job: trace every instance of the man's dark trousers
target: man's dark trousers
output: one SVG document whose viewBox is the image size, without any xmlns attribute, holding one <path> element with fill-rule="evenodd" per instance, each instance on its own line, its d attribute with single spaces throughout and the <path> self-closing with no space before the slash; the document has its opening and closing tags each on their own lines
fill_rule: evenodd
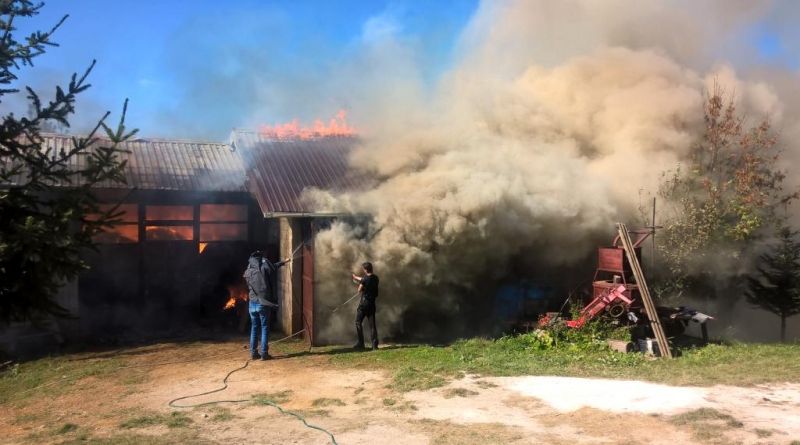
<svg viewBox="0 0 800 445">
<path fill-rule="evenodd" d="M 362 323 L 365 317 L 368 318 L 371 332 L 372 348 L 377 349 L 378 345 L 378 336 L 375 316 L 376 312 L 376 308 L 375 304 L 360 304 L 357 310 L 356 323 L 358 338 L 357 345 L 364 346 L 364 339 Z"/>
</svg>

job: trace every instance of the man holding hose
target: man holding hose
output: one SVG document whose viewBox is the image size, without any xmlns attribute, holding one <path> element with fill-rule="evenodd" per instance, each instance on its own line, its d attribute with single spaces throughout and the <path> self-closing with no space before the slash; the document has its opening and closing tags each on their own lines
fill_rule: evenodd
<svg viewBox="0 0 800 445">
<path fill-rule="evenodd" d="M 365 349 L 363 330 L 363 321 L 365 317 L 368 318 L 371 332 L 372 347 L 373 351 L 378 349 L 378 336 L 375 317 L 376 311 L 376 300 L 378 296 L 378 285 L 379 281 L 378 276 L 373 273 L 373 265 L 369 262 L 365 262 L 361 265 L 365 276 L 352 275 L 353 281 L 359 285 L 358 291 L 361 293 L 361 299 L 357 310 L 356 321 L 356 326 L 358 338 L 358 343 L 354 344 L 354 349 Z"/>
<path fill-rule="evenodd" d="M 249 289 L 249 310 L 251 321 L 251 334 L 250 345 L 251 359 L 269 360 L 273 358 L 269 353 L 269 324 L 272 308 L 279 308 L 273 290 L 272 273 L 293 259 L 288 257 L 283 262 L 271 263 L 260 251 L 251 254 L 248 263 L 248 267 L 244 273 Z M 261 355 L 257 350 L 259 333 L 261 338 Z"/>
</svg>

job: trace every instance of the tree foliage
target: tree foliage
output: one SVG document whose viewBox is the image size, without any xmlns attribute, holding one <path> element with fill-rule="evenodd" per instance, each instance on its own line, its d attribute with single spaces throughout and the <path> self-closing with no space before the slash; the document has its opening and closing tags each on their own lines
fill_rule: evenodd
<svg viewBox="0 0 800 445">
<path fill-rule="evenodd" d="M 41 131 L 54 125 L 69 128 L 69 116 L 74 113 L 76 98 L 90 87 L 87 80 L 95 61 L 81 75 L 73 74 L 66 88 L 56 86 L 53 100 L 45 101 L 28 86 L 23 93 L 13 86 L 18 80 L 17 72 L 33 67 L 34 58 L 45 53 L 46 48 L 57 46 L 50 38 L 67 18 L 63 18 L 48 32 L 37 31 L 19 41 L 15 35 L 17 21 L 32 18 L 38 14 L 43 5 L 26 0 L 0 0 L 0 102 L 15 94 L 25 94 L 30 104 L 29 117 L 18 118 L 12 113 L 3 116 L 0 126 L 0 320 L 7 322 L 33 320 L 47 314 L 61 316 L 70 315 L 55 301 L 55 295 L 63 284 L 75 279 L 87 267 L 83 257 L 87 250 L 95 247 L 92 237 L 117 223 L 120 215 L 116 208 L 106 210 L 93 192 L 95 187 L 102 182 L 124 182 L 125 162 L 120 160 L 120 143 L 132 136 L 137 130 L 127 132 L 124 123 L 126 101 L 118 124 L 114 130 L 104 123 L 110 114 L 105 114 L 87 137 L 73 137 L 71 146 L 57 152 L 46 145 Z M 97 138 L 102 132 L 107 139 Z"/>
<path fill-rule="evenodd" d="M 757 268 L 757 275 L 748 277 L 748 290 L 746 297 L 749 302 L 774 314 L 781 318 L 780 340 L 785 342 L 786 319 L 800 314 L 800 244 L 797 240 L 798 232 L 783 226 L 778 232 L 777 243 L 771 251 L 760 256 L 762 265 Z"/>
<path fill-rule="evenodd" d="M 674 283 L 686 283 L 697 277 L 705 277 L 719 272 L 719 268 L 734 265 L 754 245 L 753 241 L 770 234 L 784 219 L 782 210 L 799 197 L 797 192 L 787 192 L 782 185 L 787 173 L 779 169 L 778 136 L 772 132 L 769 120 L 765 119 L 752 128 L 745 128 L 745 115 L 739 112 L 733 95 L 726 99 L 723 89 L 717 85 L 708 94 L 704 109 L 706 127 L 703 139 L 692 146 L 688 170 L 680 166 L 675 170 L 664 174 L 658 195 L 666 200 L 669 210 L 663 223 L 665 229 L 659 232 L 660 252 Z"/>
</svg>

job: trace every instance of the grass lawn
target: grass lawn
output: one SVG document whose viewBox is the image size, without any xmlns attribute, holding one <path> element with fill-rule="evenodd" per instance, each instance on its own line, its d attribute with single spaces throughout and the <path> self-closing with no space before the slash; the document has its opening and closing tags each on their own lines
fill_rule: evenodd
<svg viewBox="0 0 800 445">
<path fill-rule="evenodd" d="M 294 354 L 293 360 L 304 360 L 312 356 L 323 356 L 332 366 L 386 370 L 392 374 L 392 389 L 403 391 L 440 387 L 450 380 L 460 378 L 466 373 L 494 376 L 544 375 L 644 380 L 666 384 L 708 386 L 717 384 L 741 386 L 769 383 L 800 382 L 800 344 L 750 344 L 710 345 L 703 348 L 682 350 L 682 357 L 673 359 L 649 358 L 637 353 L 623 354 L 608 349 L 603 342 L 564 344 L 543 351 L 528 334 L 499 340 L 481 339 L 461 340 L 446 346 L 414 345 L 393 345 L 375 352 L 350 351 L 337 347 L 316 348 L 310 353 L 305 352 L 306 345 L 300 341 L 283 343 L 274 347 L 278 354 Z M 129 383 L 130 376 L 115 373 L 116 368 L 125 365 L 127 360 L 83 354 L 81 359 L 62 357 L 46 358 L 17 365 L 0 375 L 0 405 L 22 401 L 38 391 L 30 391 L 42 385 L 48 385 L 48 394 L 53 395 L 69 391 L 73 383 L 86 377 L 117 378 L 122 383 Z M 263 394 L 264 400 L 285 399 L 289 394 Z"/>
<path fill-rule="evenodd" d="M 747 386 L 766 383 L 800 382 L 800 345 L 754 344 L 709 345 L 703 348 L 683 350 L 681 357 L 673 359 L 649 358 L 637 353 L 625 354 L 612 351 L 600 345 L 590 348 L 568 346 L 547 350 L 540 350 L 526 346 L 525 336 L 495 340 L 475 339 L 459 341 L 449 346 L 401 346 L 374 352 L 357 352 L 332 355 L 331 362 L 339 366 L 350 367 L 387 369 L 393 373 L 393 388 L 402 391 L 440 387 L 449 379 L 458 378 L 466 373 L 494 376 L 543 375 L 641 380 L 677 385 L 709 386 L 719 384 L 724 385 Z"/>
<path fill-rule="evenodd" d="M 387 372 L 389 390 L 379 400 L 379 408 L 400 414 L 417 411 L 418 407 L 397 393 L 440 387 L 469 373 L 487 376 L 548 375 L 642 380 L 671 384 L 707 386 L 718 384 L 745 386 L 767 383 L 800 382 L 800 345 L 750 344 L 711 345 L 704 348 L 683 350 L 681 357 L 674 359 L 649 358 L 637 353 L 623 354 L 608 349 L 602 334 L 577 340 L 560 336 L 557 341 L 544 343 L 533 334 L 497 339 L 469 339 L 442 346 L 400 344 L 387 346 L 378 351 L 356 351 L 336 346 L 315 348 L 310 352 L 301 340 L 273 345 L 275 355 L 285 357 L 278 362 L 297 369 L 369 369 Z M 194 343 L 169 343 L 107 352 L 81 353 L 26 362 L 5 369 L 0 375 L 0 412 L 7 409 L 7 419 L 16 429 L 20 443 L 70 443 L 131 444 L 202 443 L 201 436 L 207 429 L 224 429 L 242 419 L 232 406 L 206 406 L 189 411 L 160 410 L 154 407 L 122 406 L 118 402 L 158 382 L 151 365 L 168 365 L 189 360 L 189 368 L 200 366 L 209 357 L 243 357 L 247 353 L 238 342 L 198 342 Z M 737 419 L 713 410 L 701 409 L 668 419 L 671 424 L 686 427 L 694 437 L 703 439 L 726 431 L 741 430 Z M 367 399 L 348 399 L 331 394 L 319 394 L 297 412 L 310 418 L 333 418 L 340 412 L 359 406 Z M 266 392 L 255 391 L 251 397 L 254 405 L 287 404 L 296 397 L 292 390 L 281 388 L 264 388 Z M 73 397 L 76 393 L 98 398 L 98 409 L 63 407 L 49 411 L 40 409 L 50 400 Z M 443 394 L 455 402 L 478 395 L 476 391 L 454 387 Z M 763 428 L 755 433 L 764 438 L 775 434 L 771 429 Z M 493 382 L 479 380 L 479 387 L 485 389 L 496 387 Z M 464 443 L 436 439 L 432 443 Z M 106 425 L 102 431 L 97 429 L 99 424 Z"/>
</svg>

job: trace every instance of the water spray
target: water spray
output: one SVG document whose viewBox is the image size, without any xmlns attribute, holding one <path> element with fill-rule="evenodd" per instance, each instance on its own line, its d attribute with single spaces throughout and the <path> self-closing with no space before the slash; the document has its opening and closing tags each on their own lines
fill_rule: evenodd
<svg viewBox="0 0 800 445">
<path fill-rule="evenodd" d="M 340 309 L 348 304 L 348 303 L 361 294 L 362 293 L 358 292 L 351 297 L 345 302 L 341 305 L 332 311 L 332 314 L 337 312 Z"/>
<path fill-rule="evenodd" d="M 292 259 L 299 257 L 297 256 L 296 255 L 299 250 L 300 250 L 304 243 L 305 242 L 301 242 L 293 251 L 291 255 L 290 256 Z M 302 257 L 303 255 L 303 253 L 302 253 L 298 256 Z"/>
<path fill-rule="evenodd" d="M 298 253 L 302 247 L 308 240 L 305 240 L 298 245 L 293 251 L 291 255 L 292 260 L 303 257 L 305 253 L 301 252 L 298 256 L 297 252 Z M 362 293 L 357 292 L 342 304 L 333 310 L 331 314 L 333 314 L 345 306 Z M 359 280 L 353 279 L 353 284 L 360 284 Z"/>
</svg>

